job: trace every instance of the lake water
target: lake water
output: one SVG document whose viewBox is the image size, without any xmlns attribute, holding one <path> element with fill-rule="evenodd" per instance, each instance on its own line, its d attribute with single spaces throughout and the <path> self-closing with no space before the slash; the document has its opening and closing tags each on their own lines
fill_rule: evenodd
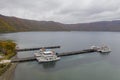
<svg viewBox="0 0 120 80">
<path fill-rule="evenodd" d="M 18 32 L 20 33 L 1 34 L 0 35 L 0 39 L 11 39 L 17 42 L 18 46 L 21 48 L 39 47 L 46 46 L 56 46 L 60 45 L 62 47 L 59 49 L 54 49 L 57 53 L 72 51 L 77 51 L 90 48 L 90 46 L 95 45 L 99 46 L 103 44 L 104 44 L 108 45 L 111 49 L 112 51 L 110 54 L 106 55 L 102 55 L 99 53 L 82 54 L 78 55 L 62 57 L 61 60 L 53 63 L 49 63 L 41 64 L 36 61 L 27 62 L 21 63 L 19 63 L 15 71 L 15 75 L 14 80 L 120 80 L 120 33 L 118 32 Z M 33 53 L 37 51 L 29 51 L 27 52 L 22 52 L 18 53 L 18 57 L 20 57 L 20 58 L 33 56 Z"/>
</svg>

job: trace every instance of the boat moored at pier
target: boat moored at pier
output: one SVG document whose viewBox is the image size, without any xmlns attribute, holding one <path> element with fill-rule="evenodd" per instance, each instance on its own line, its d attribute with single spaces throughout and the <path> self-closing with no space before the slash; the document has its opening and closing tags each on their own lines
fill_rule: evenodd
<svg viewBox="0 0 120 80">
<path fill-rule="evenodd" d="M 100 47 L 96 46 L 91 46 L 91 49 L 93 49 L 97 51 L 98 52 L 103 53 L 107 53 L 111 52 L 111 50 L 108 46 L 104 45 Z"/>
<path fill-rule="evenodd" d="M 99 48 L 98 49 L 97 51 L 101 53 L 110 53 L 111 51 L 111 49 L 107 46 L 103 46 Z"/>
<path fill-rule="evenodd" d="M 50 50 L 48 51 L 44 49 L 39 49 L 41 50 L 36 53 L 34 53 L 34 55 L 38 61 L 39 62 L 48 62 L 60 60 L 60 57 L 57 56 L 55 52 Z"/>
</svg>

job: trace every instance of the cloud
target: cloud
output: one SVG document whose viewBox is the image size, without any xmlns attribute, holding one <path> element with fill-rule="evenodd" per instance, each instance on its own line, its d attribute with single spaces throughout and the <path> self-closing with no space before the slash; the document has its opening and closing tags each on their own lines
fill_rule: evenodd
<svg viewBox="0 0 120 80">
<path fill-rule="evenodd" d="M 18 0 L 0 0 L 0 14 L 2 14 L 10 16 L 14 16 L 22 18 L 38 20 L 40 20 L 55 21 L 65 23 L 76 23 L 89 22 L 96 21 L 111 20 L 120 19 L 120 1 L 118 0 L 85 0 L 22 0 L 24 1 Z"/>
</svg>

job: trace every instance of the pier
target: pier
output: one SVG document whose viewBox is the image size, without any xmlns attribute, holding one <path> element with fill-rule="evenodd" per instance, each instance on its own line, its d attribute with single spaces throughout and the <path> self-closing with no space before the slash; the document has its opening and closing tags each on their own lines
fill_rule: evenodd
<svg viewBox="0 0 120 80">
<path fill-rule="evenodd" d="M 33 61 L 37 59 L 34 57 L 28 57 L 26 58 L 20 58 L 12 59 L 11 62 L 22 62 L 29 61 Z"/>
<path fill-rule="evenodd" d="M 42 48 L 47 49 L 49 49 L 60 48 L 60 46 L 52 46 L 48 47 L 44 47 L 32 48 L 28 48 L 20 49 L 16 49 L 17 52 L 28 51 L 38 50 Z"/>
<path fill-rule="evenodd" d="M 79 51 L 66 52 L 63 53 L 59 53 L 56 55 L 61 57 L 62 56 L 68 56 L 73 55 L 82 54 L 94 52 L 98 52 L 96 50 L 92 49 L 87 49 Z"/>
<path fill-rule="evenodd" d="M 87 49 L 79 51 L 67 52 L 61 53 L 57 53 L 57 56 L 61 56 L 59 57 L 66 56 L 75 55 L 88 53 L 97 52 L 96 50 L 92 49 Z M 11 62 L 19 62 L 32 61 L 37 59 L 34 57 L 28 57 L 26 58 L 19 58 L 11 60 Z"/>
</svg>

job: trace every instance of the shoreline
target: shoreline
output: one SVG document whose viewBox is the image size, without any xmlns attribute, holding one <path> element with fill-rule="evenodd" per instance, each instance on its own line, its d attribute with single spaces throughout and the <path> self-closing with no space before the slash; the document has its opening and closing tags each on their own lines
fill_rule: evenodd
<svg viewBox="0 0 120 80">
<path fill-rule="evenodd" d="M 17 66 L 17 63 L 12 63 L 12 64 L 8 70 L 0 76 L 0 80 L 13 80 L 14 78 L 15 70 Z"/>
<path fill-rule="evenodd" d="M 11 65 L 7 71 L 0 76 L 0 80 L 13 80 L 14 79 L 15 71 L 16 68 L 18 63 L 11 63 Z M 17 55 L 16 55 L 12 58 L 17 58 Z"/>
</svg>

